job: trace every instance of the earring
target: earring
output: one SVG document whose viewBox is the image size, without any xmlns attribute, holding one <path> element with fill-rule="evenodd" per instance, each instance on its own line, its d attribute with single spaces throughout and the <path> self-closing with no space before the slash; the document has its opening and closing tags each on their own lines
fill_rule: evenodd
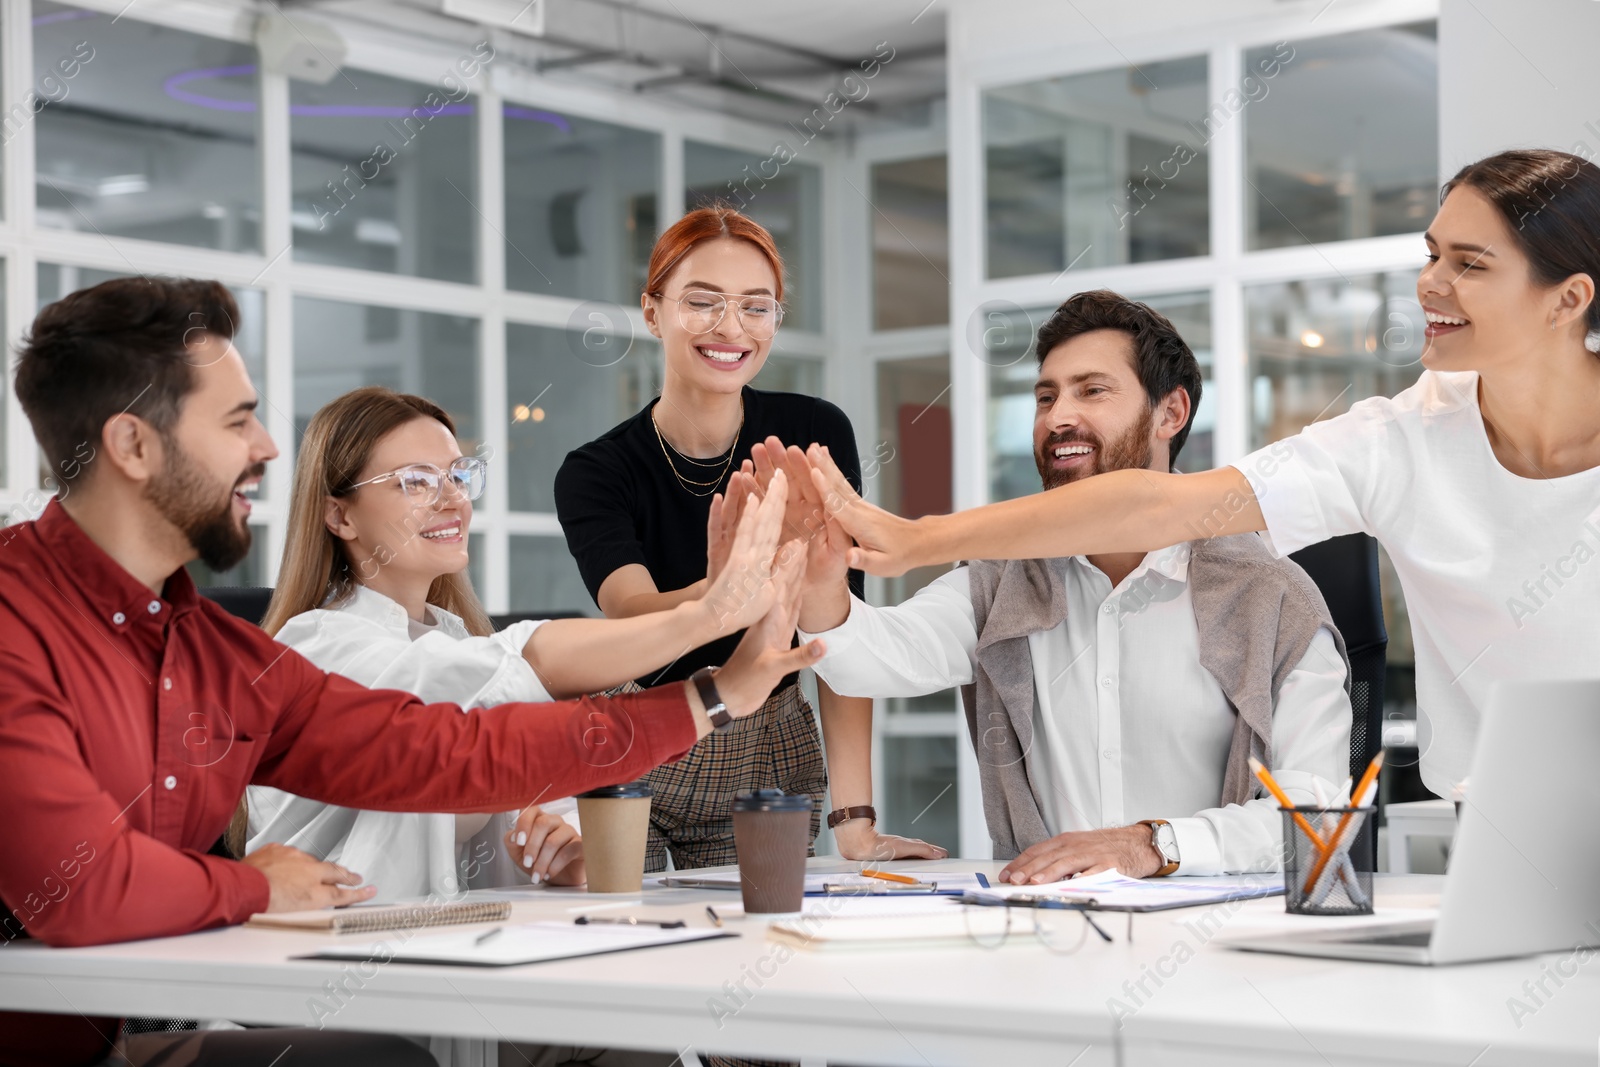
<svg viewBox="0 0 1600 1067">
<path fill-rule="evenodd" d="M 1585 336 L 1584 347 L 1592 353 L 1600 354 L 1600 328 L 1589 330 Z"/>
</svg>

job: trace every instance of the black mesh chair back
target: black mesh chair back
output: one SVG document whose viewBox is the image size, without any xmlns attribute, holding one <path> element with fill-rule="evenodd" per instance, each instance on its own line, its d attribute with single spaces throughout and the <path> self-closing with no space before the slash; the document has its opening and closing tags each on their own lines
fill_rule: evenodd
<svg viewBox="0 0 1600 1067">
<path fill-rule="evenodd" d="M 1357 781 L 1381 746 L 1387 638 L 1380 591 L 1377 541 L 1364 533 L 1333 538 L 1291 554 L 1290 558 L 1303 568 L 1318 587 L 1345 642 L 1350 662 L 1350 689 L 1353 715 L 1350 744 L 1350 773 Z"/>
<path fill-rule="evenodd" d="M 199 589 L 200 594 L 214 601 L 231 615 L 259 626 L 264 618 L 274 590 L 269 587 L 241 587 L 210 587 Z"/>
<path fill-rule="evenodd" d="M 514 624 L 522 621 L 537 620 L 550 620 L 568 618 L 582 618 L 589 617 L 582 612 L 572 611 L 552 612 L 511 613 L 491 615 L 490 619 L 496 631 L 501 631 Z"/>
</svg>

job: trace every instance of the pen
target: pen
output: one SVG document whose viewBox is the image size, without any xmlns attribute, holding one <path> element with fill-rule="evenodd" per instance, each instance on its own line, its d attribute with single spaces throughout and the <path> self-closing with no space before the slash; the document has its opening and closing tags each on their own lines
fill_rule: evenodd
<svg viewBox="0 0 1600 1067">
<path fill-rule="evenodd" d="M 1359 807 L 1366 798 L 1369 788 L 1373 786 L 1384 760 L 1384 751 L 1380 749 L 1368 766 L 1351 795 L 1352 807 Z M 1302 892 L 1308 895 L 1332 855 L 1332 847 L 1325 847 L 1321 855 L 1309 874 Z M 1351 811 L 1346 811 L 1339 820 L 1330 841 L 1339 842 L 1353 814 Z"/>
<path fill-rule="evenodd" d="M 1302 830 L 1318 849 L 1319 857 L 1315 870 L 1318 874 L 1327 857 L 1327 847 L 1322 837 L 1296 808 L 1295 804 L 1275 781 L 1262 763 L 1253 756 L 1248 760 L 1251 770 L 1283 808 L 1290 810 L 1295 823 Z"/>
<path fill-rule="evenodd" d="M 712 907 L 708 905 L 705 910 L 710 920 L 716 927 L 720 928 L 724 925 L 721 919 Z"/>
<path fill-rule="evenodd" d="M 634 917 L 604 918 L 584 916 L 580 916 L 573 921 L 578 925 L 599 924 L 611 924 L 637 926 L 655 926 L 665 929 L 672 929 L 685 928 L 687 924 L 683 920 L 667 921 L 644 920 Z"/>
<path fill-rule="evenodd" d="M 912 885 L 920 884 L 918 879 L 896 873 L 864 868 L 859 873 L 866 877 Z"/>
<path fill-rule="evenodd" d="M 480 946 L 501 933 L 502 927 L 495 927 L 477 936 L 474 940 L 474 946 Z"/>
</svg>

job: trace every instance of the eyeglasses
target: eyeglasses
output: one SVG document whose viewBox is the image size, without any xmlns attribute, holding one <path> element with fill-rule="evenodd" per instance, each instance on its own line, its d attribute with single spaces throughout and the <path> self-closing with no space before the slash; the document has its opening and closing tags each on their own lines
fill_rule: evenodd
<svg viewBox="0 0 1600 1067">
<path fill-rule="evenodd" d="M 459 457 L 445 471 L 430 463 L 417 463 L 350 485 L 347 491 L 395 478 L 402 491 L 421 506 L 433 506 L 442 499 L 447 480 L 461 496 L 470 501 L 480 498 L 486 486 L 487 474 L 487 461 L 478 457 Z"/>
<path fill-rule="evenodd" d="M 1033 898 L 1014 898 L 1003 903 L 980 905 L 965 903 L 962 909 L 969 939 L 983 948 L 996 949 L 1004 945 L 1014 929 L 1019 936 L 1025 936 L 1030 929 L 1035 939 L 1051 952 L 1060 955 L 1072 955 L 1081 949 L 1091 928 L 1103 941 L 1112 942 L 1112 937 L 1090 917 L 1081 905 L 1057 900 L 1046 901 Z"/>
<path fill-rule="evenodd" d="M 770 297 L 752 296 L 738 296 L 702 290 L 693 290 L 676 299 L 660 297 L 678 304 L 680 324 L 691 334 L 699 335 L 711 332 L 723 321 L 730 303 L 736 307 L 739 321 L 745 332 L 754 339 L 763 340 L 773 337 L 785 314 L 782 305 Z"/>
</svg>

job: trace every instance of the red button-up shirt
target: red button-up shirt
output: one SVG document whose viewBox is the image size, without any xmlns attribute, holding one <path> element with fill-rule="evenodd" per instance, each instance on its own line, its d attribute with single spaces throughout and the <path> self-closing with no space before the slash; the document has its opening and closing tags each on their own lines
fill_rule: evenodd
<svg viewBox="0 0 1600 1067">
<path fill-rule="evenodd" d="M 247 784 L 263 784 L 346 807 L 401 811 L 510 810 L 540 796 L 564 796 L 629 779 L 689 751 L 698 733 L 680 685 L 617 698 L 503 705 L 463 715 L 455 705 L 426 705 L 403 691 L 371 690 L 329 673 L 198 595 L 186 571 L 175 571 L 157 597 L 94 543 L 55 501 L 37 521 L 0 529 L 0 807 L 7 825 L 0 842 L 0 948 L 22 935 L 63 947 L 175 935 L 240 922 L 269 905 L 268 881 L 253 867 L 206 854 L 228 823 Z M 0 1064 L 87 1063 L 107 1054 L 118 1020 L 86 1020 L 64 1004 L 62 1016 L 0 1012 Z"/>
</svg>

